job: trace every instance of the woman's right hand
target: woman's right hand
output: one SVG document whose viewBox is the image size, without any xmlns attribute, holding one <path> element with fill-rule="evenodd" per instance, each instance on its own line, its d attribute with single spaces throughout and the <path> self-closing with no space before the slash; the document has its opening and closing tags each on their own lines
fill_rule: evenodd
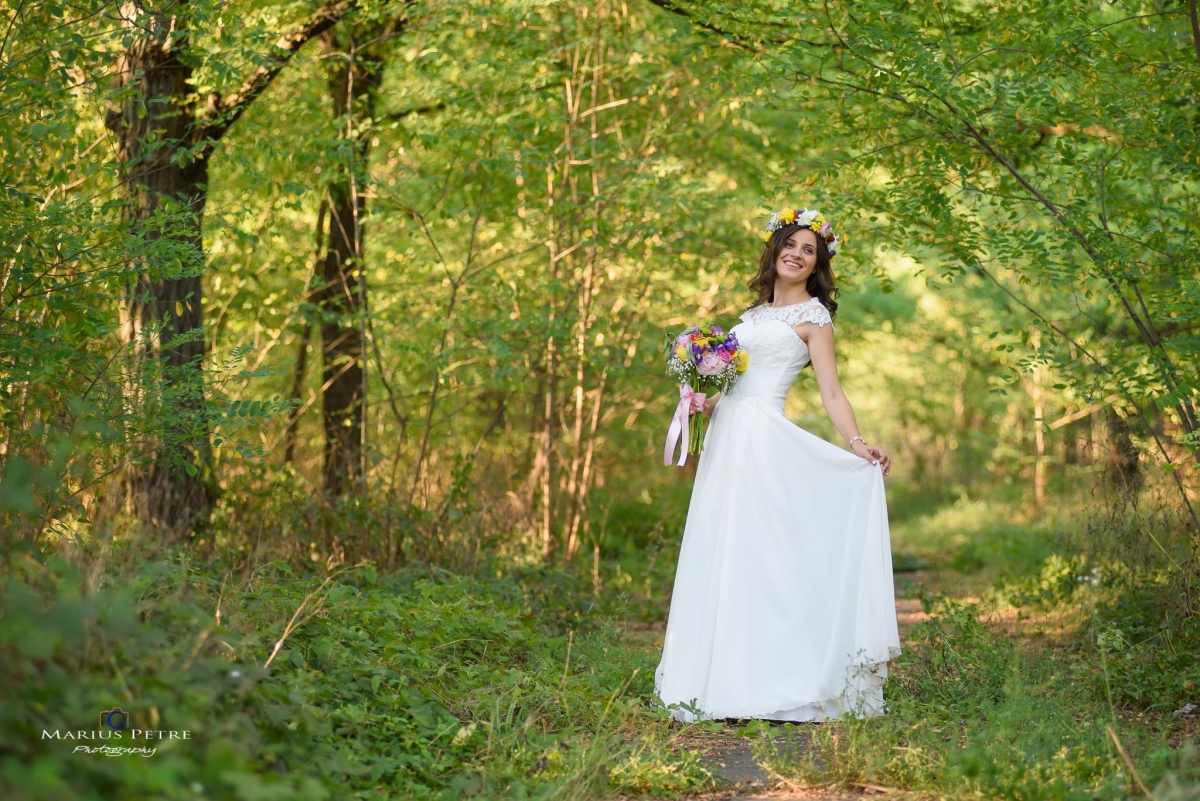
<svg viewBox="0 0 1200 801">
<path fill-rule="evenodd" d="M 888 475 L 890 471 L 890 458 L 886 452 L 882 447 L 875 445 L 868 445 L 860 440 L 856 440 L 850 449 L 856 454 L 874 464 L 880 465 L 884 476 Z"/>
<path fill-rule="evenodd" d="M 720 398 L 722 393 L 718 391 L 717 393 L 706 397 L 703 414 L 707 415 L 711 415 L 712 412 Z"/>
</svg>

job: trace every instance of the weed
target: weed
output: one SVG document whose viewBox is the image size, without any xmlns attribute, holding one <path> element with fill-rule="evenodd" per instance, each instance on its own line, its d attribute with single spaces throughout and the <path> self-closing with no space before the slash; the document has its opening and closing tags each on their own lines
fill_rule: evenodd
<svg viewBox="0 0 1200 801">
<path fill-rule="evenodd" d="M 83 573 L 57 558 L 45 565 L 18 563 L 4 586 L 0 639 L 0 667 L 22 694 L 0 705 L 0 786 L 11 799 L 108 797 L 225 798 L 585 798 L 614 789 L 673 793 L 712 785 L 696 756 L 674 754 L 665 719 L 650 703 L 653 664 L 647 651 L 623 645 L 610 624 L 593 614 L 574 576 L 546 569 L 504 571 L 501 578 L 468 578 L 427 570 L 384 575 L 365 565 L 320 579 L 277 562 L 260 567 L 244 588 L 218 563 L 201 566 L 178 559 L 146 565 L 125 581 L 85 596 L 79 592 Z M 121 705 L 140 727 L 190 732 L 188 740 L 162 741 L 154 757 L 109 759 L 73 752 L 74 742 L 44 737 L 42 732 L 94 730 L 99 711 Z"/>
</svg>

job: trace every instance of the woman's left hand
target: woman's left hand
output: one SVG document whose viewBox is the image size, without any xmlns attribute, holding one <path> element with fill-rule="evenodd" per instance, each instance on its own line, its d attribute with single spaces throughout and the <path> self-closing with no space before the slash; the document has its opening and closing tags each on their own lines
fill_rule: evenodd
<svg viewBox="0 0 1200 801">
<path fill-rule="evenodd" d="M 883 475 L 888 476 L 890 469 L 890 458 L 882 447 L 875 445 L 867 445 L 860 440 L 854 442 L 852 449 L 859 456 L 881 466 Z"/>
</svg>

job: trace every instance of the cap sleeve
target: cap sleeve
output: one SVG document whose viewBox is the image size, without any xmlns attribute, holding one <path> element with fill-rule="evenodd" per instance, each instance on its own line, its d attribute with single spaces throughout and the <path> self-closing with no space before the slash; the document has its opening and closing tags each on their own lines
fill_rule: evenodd
<svg viewBox="0 0 1200 801">
<path fill-rule="evenodd" d="M 821 327 L 829 325 L 833 328 L 832 318 L 827 308 L 822 303 L 818 302 L 804 304 L 790 308 L 788 311 L 792 312 L 788 320 L 789 324 L 796 325 L 807 322 L 814 323 Z"/>
</svg>

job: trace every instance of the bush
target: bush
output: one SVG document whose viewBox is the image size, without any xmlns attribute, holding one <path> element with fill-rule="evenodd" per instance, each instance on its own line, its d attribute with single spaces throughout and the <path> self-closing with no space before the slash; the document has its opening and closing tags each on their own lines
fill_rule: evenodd
<svg viewBox="0 0 1200 801">
<path fill-rule="evenodd" d="M 913 627 L 906 638 L 906 654 L 900 663 L 897 677 L 889 686 L 916 703 L 934 705 L 950 714 L 958 712 L 973 714 L 1000 701 L 1004 695 L 1004 689 L 1014 655 L 1013 642 L 985 627 L 978 619 L 978 605 L 962 603 L 949 598 L 924 595 L 921 599 L 923 610 L 933 616 Z"/>
<path fill-rule="evenodd" d="M 251 799 L 531 797 L 553 792 L 563 797 L 585 797 L 609 786 L 671 788 L 708 786 L 712 779 L 694 761 L 669 766 L 663 739 L 628 740 L 619 733 L 637 718 L 649 733 L 665 731 L 664 716 L 650 707 L 653 668 L 645 651 L 621 646 L 610 625 L 590 608 L 574 577 L 540 567 L 484 580 L 428 571 L 381 575 L 368 565 L 336 572 L 321 579 L 277 562 L 262 566 L 241 586 L 219 562 L 201 567 L 178 557 L 141 566 L 125 583 L 102 573 L 101 589 L 85 594 L 85 573 L 56 557 L 44 566 L 30 559 L 13 565 L 0 602 L 0 660 L 8 696 L 0 707 L 0 788 L 12 799 L 122 797 Z M 77 740 L 44 739 L 42 731 L 94 731 L 100 712 L 118 705 L 128 712 L 137 727 L 190 732 L 190 740 L 159 740 L 153 757 L 73 753 Z"/>
</svg>

